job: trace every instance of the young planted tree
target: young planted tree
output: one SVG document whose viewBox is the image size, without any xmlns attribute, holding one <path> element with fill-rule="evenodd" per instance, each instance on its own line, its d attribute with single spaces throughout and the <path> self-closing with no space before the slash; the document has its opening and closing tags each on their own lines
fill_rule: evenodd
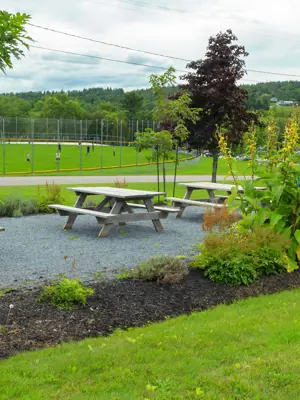
<svg viewBox="0 0 300 400">
<path fill-rule="evenodd" d="M 0 69 L 4 74 L 7 68 L 13 68 L 12 58 L 14 57 L 19 60 L 24 54 L 23 48 L 29 49 L 28 43 L 32 40 L 27 34 L 25 27 L 26 23 L 30 20 L 30 16 L 26 14 L 22 14 L 18 13 L 14 14 L 9 13 L 3 10 L 0 10 Z"/>
<path fill-rule="evenodd" d="M 152 85 L 152 89 L 155 95 L 157 103 L 154 112 L 154 116 L 157 121 L 160 121 L 160 127 L 164 132 L 168 131 L 172 136 L 174 145 L 176 149 L 175 169 L 174 176 L 173 195 L 174 195 L 176 180 L 178 161 L 178 145 L 186 140 L 189 134 L 189 131 L 186 125 L 187 123 L 194 124 L 197 122 L 201 109 L 192 107 L 191 106 L 192 101 L 190 95 L 186 92 L 181 92 L 171 95 L 166 95 L 169 89 L 174 88 L 176 81 L 175 69 L 171 67 L 163 75 L 156 75 L 154 74 L 150 76 L 150 82 Z M 164 182 L 165 180 L 165 164 L 163 159 L 163 170 Z"/>
<path fill-rule="evenodd" d="M 228 133 L 228 139 L 231 144 L 238 144 L 242 139 L 243 133 L 248 131 L 249 128 L 253 123 L 258 124 L 258 117 L 255 113 L 247 111 L 246 104 L 248 97 L 248 92 L 237 84 L 246 73 L 244 58 L 249 56 L 244 47 L 234 43 L 238 40 L 231 30 L 227 30 L 226 32 L 217 34 L 216 37 L 210 37 L 204 61 L 193 61 L 186 66 L 193 71 L 180 78 L 187 82 L 181 86 L 190 93 L 192 100 L 191 106 L 203 109 L 200 117 L 195 125 L 189 125 L 190 132 L 189 139 L 190 144 L 195 148 L 208 150 L 212 153 L 213 161 L 212 181 L 216 182 L 219 149 L 218 142 L 218 137 L 219 127 L 225 128 Z"/>
<path fill-rule="evenodd" d="M 157 166 L 158 191 L 160 191 L 159 167 L 159 163 L 162 162 L 163 168 L 163 189 L 166 193 L 166 178 L 165 163 L 168 158 L 171 151 L 174 145 L 173 140 L 171 133 L 167 130 L 163 130 L 159 132 L 156 132 L 150 129 L 147 129 L 143 132 L 137 132 L 136 137 L 135 144 L 138 152 L 148 149 L 152 149 L 151 161 L 155 161 Z"/>
</svg>

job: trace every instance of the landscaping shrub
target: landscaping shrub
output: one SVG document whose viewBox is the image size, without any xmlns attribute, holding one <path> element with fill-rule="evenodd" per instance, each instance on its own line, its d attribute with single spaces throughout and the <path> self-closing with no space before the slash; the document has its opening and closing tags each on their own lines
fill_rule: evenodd
<svg viewBox="0 0 300 400">
<path fill-rule="evenodd" d="M 162 255 L 153 257 L 145 261 L 136 267 L 132 272 L 131 276 L 135 278 L 140 279 L 151 281 L 155 281 L 172 284 L 181 281 L 184 277 L 188 275 L 188 265 L 184 260 L 179 257 L 168 256 L 166 255 Z"/>
<path fill-rule="evenodd" d="M 48 206 L 51 204 L 62 204 L 64 203 L 64 199 L 61 195 L 61 186 L 56 184 L 50 184 L 46 183 L 45 188 L 45 194 L 43 194 L 42 195 L 40 186 L 38 186 L 38 197 L 37 204 L 38 212 L 41 213 L 52 213 L 57 212 L 53 209 L 50 209 Z"/>
<path fill-rule="evenodd" d="M 60 309 L 64 309 L 71 310 L 75 304 L 86 304 L 87 298 L 93 294 L 95 290 L 88 288 L 84 287 L 81 282 L 77 279 L 71 280 L 67 278 L 63 277 L 53 285 L 45 286 L 42 293 L 40 297 L 40 301 L 45 301 L 51 304 Z"/>
<path fill-rule="evenodd" d="M 220 231 L 224 231 L 231 227 L 235 223 L 239 220 L 239 215 L 237 211 L 230 212 L 228 208 L 225 204 L 221 209 L 217 208 L 212 209 L 208 208 L 204 211 L 203 221 L 202 226 L 202 230 L 205 231 L 211 232 L 215 230 Z"/>
<path fill-rule="evenodd" d="M 240 284 L 248 285 L 252 283 L 260 276 L 280 273 L 288 269 L 287 250 L 290 242 L 284 235 L 275 232 L 269 228 L 263 228 L 259 227 L 252 232 L 235 232 L 211 233 L 204 239 L 204 243 L 198 246 L 202 251 L 195 256 L 191 266 L 198 268 L 203 269 L 208 277 L 215 282 L 239 285 Z"/>
<path fill-rule="evenodd" d="M 19 217 L 34 214 L 38 212 L 37 208 L 37 204 L 36 200 L 32 199 L 25 199 L 18 195 L 13 195 L 3 198 L 0 202 L 0 217 Z"/>
</svg>

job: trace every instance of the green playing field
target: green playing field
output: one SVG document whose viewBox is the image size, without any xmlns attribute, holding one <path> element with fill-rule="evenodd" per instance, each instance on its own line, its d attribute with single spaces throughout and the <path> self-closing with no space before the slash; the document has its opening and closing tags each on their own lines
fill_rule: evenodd
<svg viewBox="0 0 300 400">
<path fill-rule="evenodd" d="M 7 173 L 14 172 L 19 173 L 30 172 L 40 173 L 43 171 L 50 171 L 74 169 L 79 169 L 107 167 L 122 167 L 130 165 L 134 166 L 138 164 L 147 163 L 152 154 L 152 150 L 144 151 L 141 153 L 137 153 L 134 147 L 122 146 L 124 147 L 100 146 L 94 146 L 90 145 L 89 154 L 87 145 L 72 145 L 62 144 L 60 163 L 56 162 L 57 145 L 45 144 L 11 144 L 7 143 L 0 145 L 0 173 L 3 174 L 3 170 Z M 180 157 L 186 157 L 186 154 L 180 154 Z M 28 153 L 30 161 L 26 161 Z"/>
</svg>

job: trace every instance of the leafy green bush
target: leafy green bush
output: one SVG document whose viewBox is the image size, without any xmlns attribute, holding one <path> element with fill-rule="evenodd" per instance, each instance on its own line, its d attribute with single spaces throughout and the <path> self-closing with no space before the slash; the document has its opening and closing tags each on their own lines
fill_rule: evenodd
<svg viewBox="0 0 300 400">
<path fill-rule="evenodd" d="M 52 213 L 57 212 L 53 209 L 50 209 L 48 206 L 51 204 L 63 204 L 64 200 L 62 196 L 61 195 L 61 186 L 56 184 L 50 184 L 46 183 L 45 188 L 45 193 L 42 194 L 42 192 L 40 186 L 38 186 L 38 197 L 37 204 L 38 212 L 41 213 Z"/>
<path fill-rule="evenodd" d="M 94 290 L 89 288 L 84 287 L 81 282 L 77 279 L 71 280 L 63 276 L 59 281 L 56 281 L 54 285 L 46 286 L 43 289 L 43 291 L 40 297 L 40 301 L 45 301 L 51 304 L 60 309 L 64 309 L 71 310 L 75 304 L 86 304 L 87 297 L 93 295 Z"/>
<path fill-rule="evenodd" d="M 140 279 L 152 281 L 156 281 L 164 283 L 176 283 L 182 280 L 189 273 L 187 264 L 182 258 L 164 255 L 153 257 L 145 261 L 139 265 L 131 271 L 131 276 L 137 279 Z"/>
<path fill-rule="evenodd" d="M 283 235 L 275 232 L 269 228 L 257 228 L 252 232 L 240 232 L 214 233 L 209 234 L 205 239 L 203 244 L 199 245 L 201 252 L 195 256 L 191 266 L 205 270 L 206 275 L 215 282 L 239 285 L 240 284 L 248 285 L 252 283 L 260 276 L 280 273 L 288 269 L 288 262 L 287 251 L 290 241 Z"/>
<path fill-rule="evenodd" d="M 32 199 L 25 199 L 19 195 L 15 194 L 2 199 L 0 202 L 0 216 L 3 217 L 5 216 L 10 217 L 19 217 L 34 214 L 38 212 L 37 208 L 37 204 L 36 200 Z"/>
</svg>

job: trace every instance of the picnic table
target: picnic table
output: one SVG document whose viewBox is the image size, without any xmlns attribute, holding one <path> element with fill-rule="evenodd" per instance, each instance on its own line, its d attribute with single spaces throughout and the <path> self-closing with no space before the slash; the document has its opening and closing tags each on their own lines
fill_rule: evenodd
<svg viewBox="0 0 300 400">
<path fill-rule="evenodd" d="M 104 224 L 98 236 L 99 237 L 106 237 L 115 223 L 124 225 L 128 222 L 140 221 L 144 221 L 148 220 L 152 222 L 157 232 L 163 231 L 163 227 L 159 219 L 167 218 L 169 212 L 179 212 L 178 208 L 163 206 L 153 206 L 153 197 L 166 194 L 163 192 L 154 192 L 119 188 L 109 187 L 76 187 L 67 189 L 74 191 L 77 197 L 74 207 L 72 207 L 56 204 L 51 205 L 48 207 L 58 210 L 61 216 L 69 216 L 63 229 L 71 229 L 78 215 L 87 215 L 94 216 L 99 224 Z M 86 198 L 91 195 L 101 195 L 105 197 L 96 207 L 83 208 Z M 140 200 L 143 204 L 130 203 L 129 201 L 135 201 Z M 137 208 L 142 208 L 143 212 L 133 212 Z"/>
<path fill-rule="evenodd" d="M 0 228 L 0 232 L 6 231 L 5 230 L 5 228 L 1 227 Z"/>
<path fill-rule="evenodd" d="M 232 192 L 232 188 L 236 186 L 233 184 L 226 184 L 207 182 L 197 182 L 195 183 L 179 183 L 178 185 L 186 187 L 186 192 L 183 199 L 179 198 L 172 197 L 168 197 L 167 200 L 171 200 L 174 206 L 180 208 L 180 210 L 177 214 L 177 218 L 183 217 L 182 216 L 186 207 L 190 206 L 203 207 L 207 207 L 220 208 L 224 207 L 224 202 Z M 209 199 L 190 200 L 192 193 L 198 190 L 206 190 L 208 194 Z M 216 195 L 215 192 L 218 191 L 223 191 L 227 192 L 227 196 L 225 195 Z M 238 187 L 238 193 L 243 193 L 243 188 L 240 184 Z M 265 190 L 265 187 L 256 187 L 257 190 Z"/>
</svg>

